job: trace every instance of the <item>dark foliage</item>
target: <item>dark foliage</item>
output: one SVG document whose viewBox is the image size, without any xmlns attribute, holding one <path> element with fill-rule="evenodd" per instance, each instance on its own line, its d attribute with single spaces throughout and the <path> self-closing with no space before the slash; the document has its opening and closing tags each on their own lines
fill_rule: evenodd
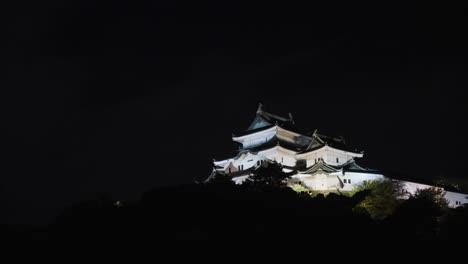
<svg viewBox="0 0 468 264">
<path fill-rule="evenodd" d="M 352 197 L 331 193 L 326 196 L 319 194 L 312 198 L 308 194 L 294 192 L 291 188 L 276 187 L 254 188 L 250 185 L 236 185 L 220 177 L 218 180 L 203 184 L 184 185 L 157 189 L 145 193 L 140 201 L 134 204 L 118 204 L 111 200 L 103 199 L 83 202 L 65 209 L 48 228 L 40 230 L 4 228 L 9 230 L 10 237 L 18 241 L 25 240 L 35 243 L 46 242 L 50 245 L 74 243 L 78 241 L 84 241 L 85 245 L 104 246 L 130 246 L 134 244 L 192 246 L 211 245 L 237 245 L 242 242 L 242 247 L 257 245 L 292 245 L 306 241 L 309 246 L 325 247 L 336 243 L 348 249 L 357 249 L 365 245 L 383 245 L 397 241 L 402 245 L 418 241 L 419 245 L 436 245 L 443 241 L 445 246 L 453 238 L 465 238 L 467 234 L 466 222 L 468 214 L 466 208 L 443 209 L 426 195 L 415 196 L 403 202 L 394 215 L 382 221 L 374 220 L 364 210 L 356 210 L 358 204 L 369 195 L 369 191 L 358 192 Z"/>
<path fill-rule="evenodd" d="M 295 173 L 293 172 L 287 173 L 283 171 L 283 168 L 281 164 L 276 162 L 265 162 L 255 171 L 253 175 L 246 180 L 246 186 L 253 187 L 261 188 L 280 187 L 286 187 L 286 179 L 291 178 L 289 177 Z"/>
</svg>

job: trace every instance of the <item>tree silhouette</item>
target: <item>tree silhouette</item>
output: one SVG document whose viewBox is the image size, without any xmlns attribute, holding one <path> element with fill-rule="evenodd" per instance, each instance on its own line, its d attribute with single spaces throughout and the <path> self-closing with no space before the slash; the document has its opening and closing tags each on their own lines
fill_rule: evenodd
<svg viewBox="0 0 468 264">
<path fill-rule="evenodd" d="M 370 194 L 366 197 L 357 205 L 357 209 L 365 209 L 373 219 L 378 220 L 384 219 L 394 213 L 397 208 L 401 202 L 399 198 L 403 197 L 405 194 L 402 184 L 399 182 L 386 179 L 384 180 L 379 180 L 367 182 L 367 181 L 361 184 L 356 187 L 356 193 L 365 190 L 370 190 Z"/>
<path fill-rule="evenodd" d="M 448 208 L 448 201 L 445 197 L 445 191 L 441 188 L 437 188 L 431 187 L 433 188 L 419 189 L 418 189 L 412 197 L 413 198 L 422 200 L 430 202 L 434 207 L 434 212 L 440 214 L 445 210 Z"/>
<path fill-rule="evenodd" d="M 468 219 L 468 205 L 466 204 L 447 211 L 442 220 L 441 231 L 440 235 L 444 242 L 455 241 L 461 241 L 468 236 L 468 225 L 467 227 Z"/>
<path fill-rule="evenodd" d="M 213 178 L 208 181 L 208 185 L 211 186 L 222 187 L 226 187 L 230 186 L 231 187 L 235 186 L 235 182 L 229 176 L 225 174 L 220 172 L 216 172 L 216 173 L 213 177 Z"/>
<path fill-rule="evenodd" d="M 287 173 L 283 171 L 283 166 L 275 161 L 270 162 L 264 162 L 253 174 L 253 175 L 246 179 L 246 185 L 262 186 L 281 187 L 285 187 L 287 184 L 286 180 L 292 176 L 295 171 Z"/>
<path fill-rule="evenodd" d="M 403 202 L 395 213 L 391 220 L 395 226 L 398 226 L 404 234 L 414 236 L 415 238 L 427 240 L 430 239 L 435 239 L 439 232 L 439 226 L 440 220 L 444 213 L 446 213 L 448 209 L 448 203 L 444 196 L 444 191 L 439 188 L 418 189 L 413 196 L 412 194 L 409 199 Z"/>
</svg>

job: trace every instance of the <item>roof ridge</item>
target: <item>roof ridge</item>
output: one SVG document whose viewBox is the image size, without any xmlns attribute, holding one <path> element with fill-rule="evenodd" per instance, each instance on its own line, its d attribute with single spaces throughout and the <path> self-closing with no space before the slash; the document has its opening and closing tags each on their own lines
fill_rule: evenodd
<svg viewBox="0 0 468 264">
<path fill-rule="evenodd" d="M 256 110 L 257 115 L 261 115 L 262 114 L 269 118 L 272 118 L 277 119 L 284 122 L 289 121 L 293 121 L 292 113 L 290 111 L 288 114 L 289 118 L 285 117 L 265 111 L 263 108 L 264 107 L 262 103 L 260 102 L 258 106 L 257 112 Z"/>
<path fill-rule="evenodd" d="M 265 111 L 262 103 L 259 103 L 254 120 L 252 121 L 250 125 L 247 129 L 247 131 L 256 129 L 260 127 L 263 127 L 271 125 L 281 125 L 290 126 L 290 125 L 294 126 L 295 124 L 291 113 L 289 113 L 289 118 L 285 117 Z"/>
<path fill-rule="evenodd" d="M 310 173 L 313 171 L 315 172 L 323 168 L 323 167 L 331 170 L 332 171 L 337 172 L 341 170 L 342 170 L 342 168 L 338 168 L 332 165 L 327 163 L 321 158 L 319 158 L 317 162 L 311 166 L 307 168 L 303 171 L 300 171 L 300 173 L 306 173 L 304 174 Z"/>
</svg>

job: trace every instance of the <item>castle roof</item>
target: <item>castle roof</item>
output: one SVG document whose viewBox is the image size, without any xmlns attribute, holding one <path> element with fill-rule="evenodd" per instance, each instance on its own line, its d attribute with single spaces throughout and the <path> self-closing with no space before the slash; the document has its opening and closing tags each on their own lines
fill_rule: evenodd
<svg viewBox="0 0 468 264">
<path fill-rule="evenodd" d="M 209 178 L 217 177 L 216 176 L 216 174 L 221 174 L 229 176 L 230 178 L 234 178 L 238 177 L 247 176 L 253 175 L 260 167 L 265 166 L 269 166 L 273 164 L 279 164 L 275 161 L 269 160 L 265 160 L 265 162 L 260 165 L 255 166 L 248 168 L 244 170 L 241 170 L 228 173 L 223 170 L 216 170 L 216 168 L 213 169 L 212 173 Z M 289 169 L 291 171 L 288 173 L 297 172 L 296 168 L 295 167 L 287 166 L 281 164 L 280 166 L 285 169 Z"/>
<path fill-rule="evenodd" d="M 242 149 L 235 150 L 226 155 L 222 158 L 220 160 L 230 159 L 234 159 L 235 160 L 240 157 L 243 153 L 251 153 L 257 156 L 258 152 L 274 148 L 278 146 L 290 151 L 297 152 L 299 148 L 298 146 L 289 142 L 280 139 L 275 136 L 265 143 L 262 144 L 254 147 Z"/>
<path fill-rule="evenodd" d="M 356 150 L 354 150 L 350 149 L 342 136 L 338 137 L 326 135 L 319 133 L 318 134 L 318 130 L 315 130 L 311 137 L 312 139 L 310 143 L 307 147 L 302 149 L 299 153 L 305 153 L 313 151 L 321 148 L 325 146 L 328 146 L 333 148 L 349 152 L 358 153 L 363 153 Z"/>
<path fill-rule="evenodd" d="M 356 172 L 371 173 L 380 174 L 380 171 L 375 170 L 361 167 L 352 159 L 345 163 L 341 165 L 331 165 L 326 163 L 323 159 L 319 159 L 318 162 L 302 171 L 300 171 L 300 173 L 305 174 L 313 174 L 322 171 L 327 173 L 340 172 L 338 171 L 347 172 Z"/>
<path fill-rule="evenodd" d="M 276 136 L 274 136 L 268 141 L 262 144 L 255 147 L 249 148 L 252 151 L 256 152 L 272 148 L 276 146 L 279 146 L 285 149 L 290 150 L 296 152 L 300 149 L 300 146 L 284 140 L 282 140 Z"/>
<path fill-rule="evenodd" d="M 284 117 L 264 111 L 263 109 L 263 105 L 260 103 L 256 113 L 256 117 L 255 118 L 251 124 L 247 129 L 248 132 L 259 129 L 260 128 L 277 125 L 285 128 L 290 127 L 294 125 L 294 121 L 291 113 L 289 113 L 289 117 Z"/>
</svg>

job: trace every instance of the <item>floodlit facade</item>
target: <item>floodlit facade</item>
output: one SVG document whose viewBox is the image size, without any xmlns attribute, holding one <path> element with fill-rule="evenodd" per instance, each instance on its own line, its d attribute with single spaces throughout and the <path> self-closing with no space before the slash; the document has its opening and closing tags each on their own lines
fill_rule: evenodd
<svg viewBox="0 0 468 264">
<path fill-rule="evenodd" d="M 300 133 L 297 129 L 291 113 L 287 118 L 264 111 L 263 107 L 260 103 L 254 120 L 244 133 L 233 135 L 232 139 L 239 146 L 232 157 L 218 161 L 213 160 L 213 171 L 207 181 L 220 174 L 225 174 L 238 184 L 240 184 L 253 174 L 255 170 L 265 162 L 276 162 L 282 164 L 284 172 L 292 172 L 293 176 L 287 181 L 290 185 L 299 184 L 310 190 L 319 191 L 351 191 L 358 185 L 366 181 L 371 181 L 386 178 L 380 171 L 359 166 L 356 161 L 364 156 L 364 152 L 350 149 L 342 137 L 334 137 L 320 133 L 316 130 L 312 133 Z M 460 193 L 446 191 L 446 198 L 451 206 L 455 207 L 468 202 L 468 195 Z M 407 191 L 414 194 L 417 189 L 429 188 L 433 186 L 400 180 Z"/>
</svg>

